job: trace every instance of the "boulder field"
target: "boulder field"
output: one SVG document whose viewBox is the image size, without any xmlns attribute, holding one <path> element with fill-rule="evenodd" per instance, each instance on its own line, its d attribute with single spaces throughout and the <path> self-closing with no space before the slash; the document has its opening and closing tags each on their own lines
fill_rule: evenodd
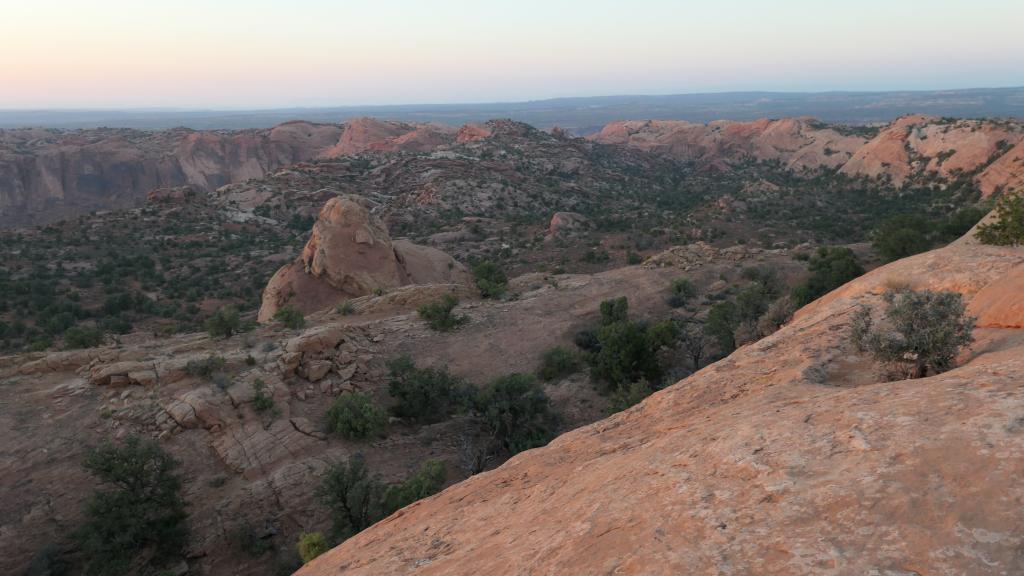
<svg viewBox="0 0 1024 576">
<path fill-rule="evenodd" d="M 400 511 L 308 564 L 298 575 L 471 574 L 1018 574 L 1024 572 L 1022 529 L 1024 521 L 1024 315 L 1024 249 L 960 243 L 883 266 L 804 308 L 782 329 L 654 395 L 631 409 L 561 436 L 545 447 L 521 453 L 496 470 L 477 475 Z M 853 350 L 849 336 L 851 318 L 859 305 L 882 306 L 881 293 L 895 285 L 961 292 L 978 321 L 975 342 L 952 371 L 917 380 L 883 381 L 872 361 Z"/>
</svg>

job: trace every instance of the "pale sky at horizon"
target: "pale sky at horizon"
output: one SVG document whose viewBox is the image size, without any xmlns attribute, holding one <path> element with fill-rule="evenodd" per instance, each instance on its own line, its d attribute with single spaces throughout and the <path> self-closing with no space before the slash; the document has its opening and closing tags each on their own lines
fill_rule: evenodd
<svg viewBox="0 0 1024 576">
<path fill-rule="evenodd" d="M 567 96 L 709 92 L 748 90 L 789 91 L 944 89 L 1024 85 L 1024 0 L 774 0 L 630 0 L 519 0 L 509 4 L 483 0 L 377 0 L 370 2 L 311 0 L 35 0 L 30 2 L 4 0 L 0 15 L 0 108 L 151 107 L 263 108 L 268 107 L 514 101 Z"/>
</svg>

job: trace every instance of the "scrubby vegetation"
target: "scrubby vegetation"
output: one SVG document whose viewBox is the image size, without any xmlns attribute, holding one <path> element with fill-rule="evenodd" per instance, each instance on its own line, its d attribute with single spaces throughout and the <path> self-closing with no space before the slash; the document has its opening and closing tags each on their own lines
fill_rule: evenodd
<svg viewBox="0 0 1024 576">
<path fill-rule="evenodd" d="M 568 349 L 561 346 L 556 346 L 544 352 L 537 373 L 542 380 L 551 381 L 566 377 L 579 371 L 581 367 L 581 360 L 578 354 Z"/>
<path fill-rule="evenodd" d="M 205 325 L 207 332 L 213 337 L 219 337 L 226 338 L 230 337 L 238 331 L 241 325 L 240 315 L 236 307 L 232 306 L 226 306 L 219 309 L 205 321 Z"/>
<path fill-rule="evenodd" d="M 309 562 L 321 555 L 329 549 L 326 538 L 321 532 L 301 533 L 297 546 L 297 551 L 304 564 Z"/>
<path fill-rule="evenodd" d="M 802 284 L 793 289 L 792 296 L 793 302 L 798 307 L 803 306 L 846 283 L 864 274 L 864 270 L 853 251 L 844 247 L 822 247 L 810 258 L 809 265 L 810 277 Z"/>
<path fill-rule="evenodd" d="M 668 303 L 671 307 L 676 308 L 684 307 L 692 298 L 696 296 L 696 289 L 692 282 L 686 278 L 679 278 L 672 281 L 670 288 L 670 294 L 668 299 Z"/>
<path fill-rule="evenodd" d="M 433 460 L 426 461 L 416 473 L 400 483 L 388 485 L 382 482 L 378 476 L 371 474 L 363 457 L 357 454 L 348 460 L 333 464 L 328 469 L 317 492 L 318 499 L 329 509 L 332 522 L 332 534 L 337 541 L 343 541 L 403 507 L 437 492 L 443 487 L 445 480 L 445 469 L 442 462 Z"/>
<path fill-rule="evenodd" d="M 1008 246 L 1015 246 L 1024 245 L 1024 193 L 1012 195 L 1005 195 L 1000 198 L 995 207 L 995 221 L 981 225 L 976 233 L 979 240 L 985 244 Z"/>
<path fill-rule="evenodd" d="M 468 317 L 456 314 L 453 312 L 458 303 L 458 298 L 451 294 L 445 294 L 440 300 L 426 304 L 418 308 L 418 315 L 425 320 L 429 327 L 437 331 L 451 331 L 468 322 Z"/>
<path fill-rule="evenodd" d="M 882 222 L 872 234 L 872 244 L 876 252 L 886 261 L 893 261 L 929 250 L 957 239 L 971 229 L 986 213 L 983 209 L 976 207 L 966 207 L 939 220 L 927 218 L 920 213 L 900 214 L 891 217 Z"/>
<path fill-rule="evenodd" d="M 892 376 L 899 378 L 918 378 L 947 371 L 953 367 L 959 351 L 973 342 L 974 319 L 966 315 L 966 309 L 959 292 L 905 291 L 889 291 L 883 296 L 886 304 L 883 323 L 876 325 L 869 308 L 863 307 L 857 312 L 852 325 L 852 341 L 858 349 L 869 352 L 888 367 Z"/>
<path fill-rule="evenodd" d="M 505 273 L 495 262 L 488 260 L 475 264 L 472 268 L 475 284 L 484 298 L 499 298 L 504 294 L 507 289 L 507 277 Z"/>
<path fill-rule="evenodd" d="M 77 533 L 85 563 L 85 573 L 92 575 L 119 575 L 127 573 L 137 557 L 145 553 L 148 565 L 157 566 L 172 560 L 182 552 L 188 537 L 185 503 L 181 495 L 181 479 L 175 471 L 180 464 L 153 441 L 130 437 L 120 444 L 107 443 L 91 451 L 83 466 L 102 484 L 86 504 L 84 524 Z"/>
<path fill-rule="evenodd" d="M 329 431 L 348 439 L 365 439 L 380 434 L 387 424 L 387 415 L 384 410 L 375 404 L 369 395 L 359 392 L 341 394 L 334 402 L 327 412 L 327 426 Z"/>
<path fill-rule="evenodd" d="M 557 424 L 557 417 L 551 409 L 549 399 L 535 378 L 526 374 L 511 374 L 496 379 L 478 391 L 471 400 L 472 409 L 489 439 L 491 447 L 512 454 L 544 445 L 553 438 Z"/>
<path fill-rule="evenodd" d="M 274 314 L 272 319 L 279 322 L 289 329 L 298 329 L 305 326 L 305 318 L 301 311 L 291 304 L 280 307 Z"/>
<path fill-rule="evenodd" d="M 417 368 L 409 356 L 404 356 L 389 362 L 390 377 L 388 388 L 389 394 L 398 401 L 392 410 L 396 416 L 407 418 L 423 423 L 437 422 L 445 419 L 464 406 L 468 392 L 466 383 L 443 368 Z"/>
</svg>

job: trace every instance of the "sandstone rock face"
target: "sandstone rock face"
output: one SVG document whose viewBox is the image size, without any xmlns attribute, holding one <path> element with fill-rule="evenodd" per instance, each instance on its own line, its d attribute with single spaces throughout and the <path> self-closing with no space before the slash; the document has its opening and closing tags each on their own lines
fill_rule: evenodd
<svg viewBox="0 0 1024 576">
<path fill-rule="evenodd" d="M 604 421 L 564 434 L 546 447 L 522 453 L 498 469 L 474 477 L 404 509 L 305 566 L 299 576 L 381 574 L 1015 574 L 1024 572 L 1020 535 L 1024 497 L 1024 335 L 1020 330 L 1019 296 L 1024 293 L 1024 249 L 958 244 L 881 267 L 805 308 L 785 328 Z M 959 290 L 981 319 L 973 348 L 963 354 L 958 368 L 936 376 L 913 381 L 879 382 L 867 358 L 858 358 L 848 341 L 852 313 L 859 305 L 882 306 L 881 294 L 894 278 L 920 289 Z"/>
<path fill-rule="evenodd" d="M 630 121 L 611 123 L 592 138 L 600 142 L 625 145 L 669 155 L 680 159 L 701 161 L 723 166 L 745 158 L 780 161 L 792 170 L 823 167 L 838 168 L 842 174 L 887 179 L 899 188 L 915 176 L 937 175 L 950 180 L 960 175 L 972 175 L 986 197 L 1001 187 L 1007 190 L 1020 189 L 1024 184 L 1024 126 L 1014 121 L 950 120 L 912 114 L 898 119 L 870 138 L 856 133 L 847 134 L 826 125 L 805 118 L 740 122 L 719 121 L 704 125 L 681 121 Z"/>
<path fill-rule="evenodd" d="M 589 227 L 591 223 L 588 218 L 580 214 L 573 212 L 556 212 L 552 217 L 549 224 L 548 235 L 552 237 L 574 231 Z"/>
<path fill-rule="evenodd" d="M 438 124 L 410 124 L 398 122 L 382 121 L 371 118 L 359 118 L 346 123 L 343 131 L 335 144 L 321 155 L 326 158 L 370 152 L 389 152 L 400 151 L 421 152 L 430 151 L 440 146 L 454 142 L 456 129 Z"/>
<path fill-rule="evenodd" d="M 326 308 L 343 300 L 410 284 L 471 284 L 471 278 L 465 267 L 439 250 L 402 241 L 393 242 L 383 224 L 372 214 L 365 200 L 352 196 L 333 198 L 325 204 L 314 224 L 310 238 L 298 259 L 280 269 L 271 279 L 264 291 L 262 304 L 258 317 L 261 322 L 269 321 L 281 306 L 290 303 L 306 313 Z"/>
<path fill-rule="evenodd" d="M 0 131 L 0 225 L 43 222 L 96 209 L 122 208 L 134 205 L 151 190 L 186 185 L 209 190 L 228 183 L 261 176 L 280 167 L 315 158 L 337 141 L 342 131 L 341 126 L 292 121 L 269 130 L 221 131 L 198 132 L 182 129 L 152 132 L 122 129 L 105 129 L 74 131 L 25 129 Z"/>
</svg>

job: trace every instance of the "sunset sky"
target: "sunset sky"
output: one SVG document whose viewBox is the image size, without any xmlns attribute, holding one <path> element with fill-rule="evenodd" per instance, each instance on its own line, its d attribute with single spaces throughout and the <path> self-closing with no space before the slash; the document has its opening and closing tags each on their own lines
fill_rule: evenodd
<svg viewBox="0 0 1024 576">
<path fill-rule="evenodd" d="M 529 100 L 549 97 L 752 90 L 793 91 L 927 89 L 1024 85 L 1024 0 L 714 0 L 520 0 L 502 3 L 485 0 L 375 0 L 371 1 L 279 0 L 35 0 L 28 2 L 7 0 L 0 14 L 0 108 L 101 107 L 210 107 L 229 108 Z"/>
</svg>

